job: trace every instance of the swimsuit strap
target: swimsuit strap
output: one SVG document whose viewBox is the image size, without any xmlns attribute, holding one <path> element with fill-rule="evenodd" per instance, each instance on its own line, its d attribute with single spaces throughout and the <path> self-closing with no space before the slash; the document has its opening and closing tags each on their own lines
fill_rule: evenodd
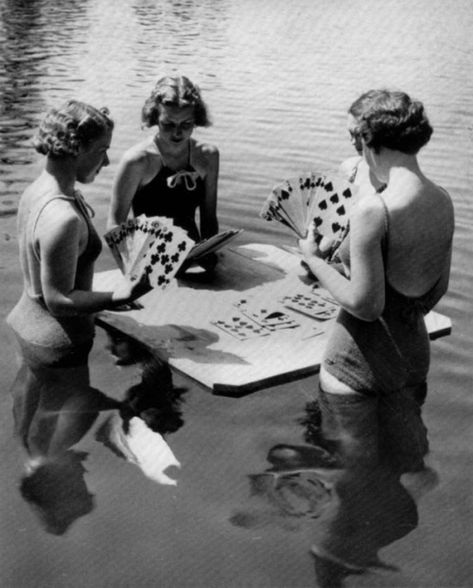
<svg viewBox="0 0 473 588">
<path fill-rule="evenodd" d="M 187 162 L 183 169 L 175 171 L 168 165 L 167 165 L 161 152 L 157 140 L 157 136 L 155 136 L 153 140 L 158 150 L 163 168 L 166 168 L 174 172 L 166 178 L 167 186 L 172 189 L 184 183 L 187 190 L 190 191 L 194 191 L 197 187 L 197 181 L 200 176 L 200 174 L 193 168 L 191 160 L 192 156 L 192 143 L 189 139 Z M 193 169 L 188 169 L 190 167 Z"/>
<path fill-rule="evenodd" d="M 77 203 L 79 208 L 83 214 L 87 218 L 94 218 L 95 212 L 91 205 L 87 203 L 81 192 L 78 190 L 74 190 L 74 196 L 73 200 Z"/>
<path fill-rule="evenodd" d="M 378 194 L 383 208 L 384 214 L 384 232 L 381 245 L 382 246 L 383 256 L 384 261 L 386 262 L 388 245 L 389 221 L 389 214 L 388 209 L 386 203 L 384 199 L 377 190 L 376 194 Z"/>
<path fill-rule="evenodd" d="M 184 183 L 188 191 L 194 191 L 197 187 L 197 180 L 199 179 L 200 175 L 194 168 L 192 164 L 192 141 L 189 139 L 188 154 L 188 158 L 186 168 L 178 171 L 170 176 L 166 180 L 167 186 L 172 189 L 181 184 Z M 161 156 L 162 161 L 164 162 Z"/>
</svg>

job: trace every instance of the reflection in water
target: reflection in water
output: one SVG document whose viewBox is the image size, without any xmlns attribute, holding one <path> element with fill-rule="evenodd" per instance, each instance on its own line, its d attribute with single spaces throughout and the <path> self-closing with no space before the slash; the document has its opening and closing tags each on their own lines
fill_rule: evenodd
<svg viewBox="0 0 473 588">
<path fill-rule="evenodd" d="M 174 387 L 171 372 L 168 364 L 146 352 L 142 346 L 122 336 L 109 333 L 110 347 L 118 364 L 131 363 L 134 357 L 139 358 L 143 365 L 142 377 L 140 383 L 130 388 L 127 392 L 119 412 L 110 416 L 96 432 L 96 439 L 110 449 L 118 456 L 138 466 L 145 476 L 160 484 L 169 485 L 176 485 L 177 481 L 170 477 L 166 472 L 171 466 L 180 467 L 180 463 L 165 440 L 164 435 L 177 431 L 183 424 L 181 409 L 183 388 Z"/>
<path fill-rule="evenodd" d="M 20 483 L 21 494 L 35 509 L 47 532 L 62 536 L 76 519 L 89 513 L 93 508 L 93 501 L 83 478 L 85 470 L 82 464 L 87 454 L 70 450 L 80 441 L 95 421 L 100 411 L 115 408 L 120 404 L 89 385 L 88 366 L 48 367 L 29 362 L 22 365 L 12 388 L 15 432 L 27 453 L 26 473 Z"/>
<path fill-rule="evenodd" d="M 306 417 L 303 422 L 306 426 L 306 440 L 330 449 L 342 469 L 333 487 L 336 499 L 316 530 L 312 549 L 318 583 L 321 588 L 341 586 L 348 575 L 364 573 L 377 568 L 396 570 L 396 568 L 382 562 L 378 555 L 379 550 L 407 535 L 418 526 L 418 517 L 416 501 L 438 481 L 436 475 L 424 462 L 428 448 L 426 430 L 421 417 L 421 406 L 425 397 L 425 388 L 421 387 L 402 391 L 379 399 L 329 394 L 320 391 L 318 405 L 308 404 Z"/>
<path fill-rule="evenodd" d="M 328 452 L 319 447 L 286 445 L 280 444 L 271 448 L 266 459 L 272 466 L 262 473 L 250 475 L 250 508 L 246 507 L 234 513 L 229 520 L 233 525 L 249 529 L 274 523 L 288 530 L 296 530 L 305 520 L 319 518 L 333 499 L 333 481 L 337 472 L 335 460 Z"/>
<path fill-rule="evenodd" d="M 275 524 L 286 530 L 296 531 L 303 524 L 309 524 L 313 540 L 310 551 L 314 560 L 317 585 L 321 588 L 342 587 L 347 576 L 363 574 L 378 569 L 397 571 L 397 567 L 384 562 L 379 557 L 380 550 L 412 532 L 418 525 L 417 501 L 437 484 L 437 476 L 424 462 L 427 452 L 426 430 L 421 417 L 421 406 L 425 397 L 425 387 L 419 387 L 375 400 L 358 396 L 348 397 L 320 392 L 318 401 L 306 404 L 305 416 L 301 420 L 307 445 L 275 445 L 269 451 L 267 459 L 271 466 L 263 472 L 250 475 L 250 506 L 235 511 L 229 520 L 233 525 L 249 529 Z"/>
<path fill-rule="evenodd" d="M 87 453 L 70 450 L 57 455 L 34 467 L 21 481 L 20 488 L 21 495 L 33 508 L 38 515 L 47 532 L 56 535 L 63 535 L 77 519 L 90 513 L 94 507 L 93 495 L 89 493 L 84 479 L 85 469 L 82 463 L 86 459 Z"/>
<path fill-rule="evenodd" d="M 176 484 L 163 471 L 171 465 L 180 466 L 161 435 L 176 431 L 183 423 L 180 410 L 183 389 L 174 388 L 169 366 L 153 356 L 146 355 L 141 348 L 134 357 L 142 363 L 142 377 L 140 382 L 128 389 L 123 400 L 118 401 L 90 386 L 88 366 L 45 367 L 31 361 L 22 363 L 12 388 L 15 432 L 27 453 L 26 472 L 20 483 L 20 494 L 34 509 L 48 533 L 63 535 L 77 519 L 91 512 L 94 507 L 93 496 L 89 493 L 84 477 L 86 471 L 83 465 L 87 453 L 75 450 L 74 446 L 83 438 L 103 411 L 114 411 L 96 433 L 96 438 L 121 456 L 137 464 L 145 474 L 162 484 Z M 128 363 L 132 362 L 133 350 L 128 346 L 126 350 Z M 122 345 L 113 348 L 114 354 L 126 348 Z"/>
</svg>

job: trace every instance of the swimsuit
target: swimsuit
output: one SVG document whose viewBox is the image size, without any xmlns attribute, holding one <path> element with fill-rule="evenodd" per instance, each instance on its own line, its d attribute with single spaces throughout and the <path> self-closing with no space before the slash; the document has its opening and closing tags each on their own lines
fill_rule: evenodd
<svg viewBox="0 0 473 588">
<path fill-rule="evenodd" d="M 172 218 L 175 224 L 186 230 L 191 238 L 196 242 L 200 240 L 199 232 L 195 220 L 196 209 L 203 204 L 205 197 L 205 187 L 204 180 L 191 164 L 191 145 L 189 142 L 189 153 L 188 164 L 181 170 L 173 170 L 163 163 L 159 171 L 150 182 L 140 187 L 137 191 L 132 202 L 132 209 L 135 216 L 142 214 L 149 216 L 162 216 Z"/>
<path fill-rule="evenodd" d="M 27 203 L 20 204 L 18 219 L 18 225 L 20 260 L 24 278 L 24 290 L 19 301 L 7 317 L 7 321 L 15 333 L 22 349 L 24 358 L 31 365 L 63 367 L 86 364 L 88 352 L 91 348 L 94 335 L 94 318 L 93 314 L 66 316 L 56 316 L 51 314 L 44 301 L 41 283 L 41 250 L 36 246 L 39 241 L 35 232 L 39 217 L 46 206 L 51 202 L 57 199 L 69 201 L 76 212 L 86 222 L 89 235 L 85 250 L 76 261 L 76 279 L 74 287 L 81 290 L 91 290 L 94 263 L 102 248 L 101 240 L 90 220 L 86 205 L 80 193 L 76 192 L 74 198 L 61 195 L 48 195 L 35 201 L 30 201 L 30 209 Z"/>
<path fill-rule="evenodd" d="M 363 321 L 341 308 L 330 336 L 323 361 L 323 368 L 338 380 L 357 392 L 369 395 L 376 395 L 392 392 L 407 386 L 415 386 L 425 383 L 429 366 L 430 350 L 429 339 L 424 320 L 424 314 L 429 310 L 428 301 L 438 282 L 422 297 L 414 298 L 408 297 L 395 290 L 385 278 L 385 306 L 381 317 L 374 321 Z M 380 197 L 383 204 L 385 219 L 385 231 L 383 241 L 383 258 L 386 266 L 389 223 L 388 212 L 384 200 Z M 349 268 L 349 232 L 340 246 L 338 253 L 342 262 Z"/>
</svg>

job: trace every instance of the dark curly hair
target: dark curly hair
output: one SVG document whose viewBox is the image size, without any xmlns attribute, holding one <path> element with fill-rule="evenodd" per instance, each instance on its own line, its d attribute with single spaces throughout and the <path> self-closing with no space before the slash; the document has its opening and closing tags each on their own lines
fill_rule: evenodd
<svg viewBox="0 0 473 588">
<path fill-rule="evenodd" d="M 421 102 L 410 98 L 405 92 L 384 90 L 372 90 L 364 94 L 355 102 L 362 106 L 362 111 L 358 117 L 359 123 L 359 132 L 366 145 L 377 153 L 383 147 L 409 154 L 414 155 L 429 141 L 433 131 Z"/>
<path fill-rule="evenodd" d="M 181 108 L 191 106 L 194 108 L 194 122 L 195 126 L 207 127 L 211 125 L 207 107 L 201 96 L 200 89 L 185 76 L 178 76 L 174 77 L 164 77 L 159 79 L 149 98 L 146 100 L 142 109 L 142 122 L 145 127 L 151 127 L 157 125 L 159 121 L 159 105 L 173 106 Z"/>
<path fill-rule="evenodd" d="M 69 100 L 60 107 L 50 109 L 42 121 L 36 135 L 33 139 L 33 145 L 39 153 L 58 159 L 78 155 L 80 148 L 97 139 L 105 132 L 113 129 L 114 124 L 106 107 L 98 109 L 85 103 L 75 100 Z"/>
</svg>

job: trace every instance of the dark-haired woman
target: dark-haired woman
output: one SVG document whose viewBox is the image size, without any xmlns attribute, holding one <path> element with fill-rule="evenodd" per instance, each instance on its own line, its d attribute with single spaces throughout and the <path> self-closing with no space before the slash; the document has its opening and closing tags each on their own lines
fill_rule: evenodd
<svg viewBox="0 0 473 588">
<path fill-rule="evenodd" d="M 387 188 L 380 193 L 370 191 L 362 195 L 350 215 L 350 230 L 339 251 L 346 273 L 340 273 L 325 262 L 312 235 L 300 243 L 310 269 L 340 304 L 341 309 L 328 342 L 320 374 L 320 403 L 322 408 L 324 433 L 341 444 L 348 460 L 364 460 L 372 464 L 382 457 L 378 427 L 383 427 L 383 436 L 400 454 L 399 463 L 409 462 L 410 471 L 422 468 L 427 448 L 427 440 L 420 414 L 420 406 L 425 396 L 430 353 L 424 316 L 446 292 L 449 279 L 454 219 L 453 203 L 446 191 L 424 175 L 419 166 L 416 153 L 429 141 L 432 130 L 421 103 L 402 93 L 376 89 L 365 103 L 358 124 L 363 156 L 371 171 Z"/>
<path fill-rule="evenodd" d="M 207 109 L 197 86 L 184 76 L 160 78 L 142 110 L 142 122 L 145 127 L 158 127 L 153 135 L 131 148 L 125 153 L 119 166 L 114 186 L 108 224 L 110 228 L 125 221 L 131 209 L 134 215 L 161 216 L 172 218 L 176 224 L 187 230 L 190 237 L 196 241 L 210 237 L 218 232 L 216 209 L 217 205 L 217 187 L 219 168 L 219 152 L 215 146 L 199 142 L 192 137 L 195 127 L 205 127 L 210 125 Z M 200 217 L 200 232 L 195 221 L 197 209 Z"/>
<path fill-rule="evenodd" d="M 94 263 L 101 250 L 101 240 L 92 223 L 92 210 L 76 187 L 76 182 L 87 184 L 93 182 L 100 170 L 109 163 L 107 153 L 112 137 L 113 123 L 106 108 L 101 110 L 73 99 L 60 107 L 51 109 L 42 121 L 34 141 L 35 150 L 46 156 L 46 164 L 41 174 L 25 191 L 20 200 L 17 222 L 20 260 L 23 277 L 23 291 L 20 299 L 7 318 L 19 342 L 23 364 L 14 387 L 15 411 L 18 432 L 33 459 L 40 459 L 73 445 L 80 437 L 80 431 L 85 423 L 78 423 L 77 416 L 85 406 L 101 406 L 104 398 L 89 386 L 88 356 L 94 339 L 94 312 L 114 308 L 131 301 L 149 290 L 149 286 L 141 282 L 129 283 L 125 280 L 113 291 L 92 291 Z M 91 414 L 88 408 L 83 415 L 87 422 Z"/>
</svg>

